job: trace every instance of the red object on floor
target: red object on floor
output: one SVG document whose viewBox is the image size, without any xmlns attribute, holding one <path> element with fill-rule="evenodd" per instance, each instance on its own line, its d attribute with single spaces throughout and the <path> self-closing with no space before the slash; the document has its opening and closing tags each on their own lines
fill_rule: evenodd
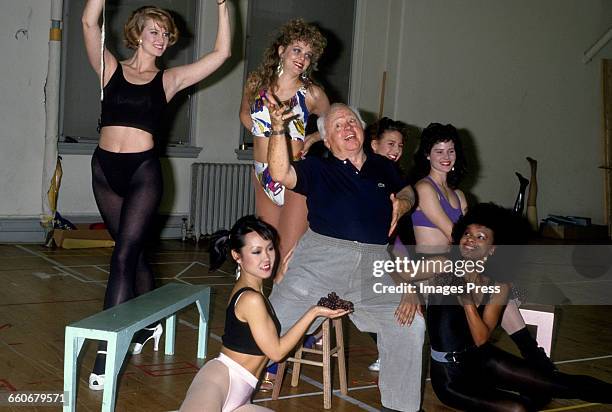
<svg viewBox="0 0 612 412">
<path fill-rule="evenodd" d="M 89 229 L 92 230 L 102 230 L 106 229 L 106 227 L 105 223 L 101 222 L 96 222 L 98 223 L 94 223 L 90 224 Z"/>
</svg>

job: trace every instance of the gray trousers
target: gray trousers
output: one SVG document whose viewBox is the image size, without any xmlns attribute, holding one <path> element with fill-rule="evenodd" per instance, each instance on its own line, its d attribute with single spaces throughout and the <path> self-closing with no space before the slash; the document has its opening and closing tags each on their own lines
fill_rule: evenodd
<svg viewBox="0 0 612 412">
<path fill-rule="evenodd" d="M 283 280 L 280 284 L 274 285 L 270 300 L 281 323 L 283 334 L 313 305 L 321 298 L 334 290 L 341 298 L 354 302 L 354 311 L 349 317 L 360 331 L 377 333 L 378 348 L 381 364 L 379 376 L 379 387 L 383 406 L 394 410 L 414 412 L 420 410 L 421 396 L 422 349 L 424 340 L 425 324 L 423 317 L 417 314 L 411 326 L 400 326 L 393 317 L 402 295 L 392 294 L 378 294 L 373 292 L 373 284 L 378 281 L 388 285 L 394 284 L 388 275 L 378 279 L 373 276 L 373 261 L 390 259 L 386 245 L 373 245 L 331 238 L 308 230 L 298 244 Z M 319 326 L 323 319 L 319 319 L 311 327 L 310 334 Z"/>
</svg>

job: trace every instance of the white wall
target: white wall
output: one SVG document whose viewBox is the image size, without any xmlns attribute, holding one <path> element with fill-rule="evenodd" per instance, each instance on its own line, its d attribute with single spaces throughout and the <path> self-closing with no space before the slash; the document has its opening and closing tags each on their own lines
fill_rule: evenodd
<svg viewBox="0 0 612 412">
<path fill-rule="evenodd" d="M 469 190 L 481 200 L 513 205 L 518 186 L 514 170 L 528 176 L 529 170 L 525 155 L 539 160 L 538 180 L 539 184 L 538 210 L 541 218 L 550 213 L 590 216 L 600 224 L 603 220 L 603 173 L 598 167 L 601 163 L 601 125 L 600 58 L 612 56 L 609 45 L 588 65 L 581 63 L 582 54 L 611 26 L 610 5 L 604 1 L 556 0 L 529 1 L 485 0 L 396 0 L 384 2 L 388 30 L 382 30 L 383 1 L 363 0 L 364 8 L 379 15 L 379 19 L 362 19 L 365 32 L 372 33 L 363 60 L 372 72 L 352 80 L 361 91 L 353 93 L 356 105 L 368 111 L 378 110 L 379 80 L 382 70 L 388 70 L 392 86 L 387 88 L 384 113 L 421 128 L 432 122 L 451 123 L 468 134 L 477 150 L 477 183 Z M 369 62 L 371 55 L 375 60 L 384 54 L 377 46 L 388 36 L 386 60 Z"/>
<path fill-rule="evenodd" d="M 50 2 L 37 0 L 0 0 L 0 48 L 2 55 L 0 62 L 0 72 L 2 76 L 0 82 L 0 158 L 0 216 L 38 216 L 41 212 L 40 194 L 41 190 L 45 119 L 44 108 L 44 84 L 46 76 L 48 56 L 48 37 L 50 22 Z"/>
<path fill-rule="evenodd" d="M 608 46 L 587 66 L 581 62 L 582 53 L 612 25 L 612 7 L 603 0 L 400 0 L 359 0 L 360 7 L 351 92 L 352 103 L 365 110 L 378 113 L 381 71 L 388 70 L 385 114 L 422 128 L 432 121 L 449 122 L 468 132 L 478 149 L 479 167 L 477 184 L 470 190 L 481 200 L 491 200 L 507 205 L 513 204 L 517 188 L 514 170 L 528 174 L 526 155 L 540 160 L 538 208 L 541 216 L 552 213 L 592 216 L 598 223 L 603 220 L 602 172 L 597 167 L 600 163 L 600 58 L 612 56 L 612 46 Z M 0 101 L 0 217 L 26 217 L 39 215 L 44 128 L 44 83 L 46 74 L 50 0 L 0 0 L 0 45 L 4 58 L 0 60 L 0 92 L 3 97 Z M 241 50 L 234 50 L 234 60 L 219 76 L 204 82 L 198 94 L 199 104 L 196 129 L 196 144 L 204 148 L 197 161 L 231 162 L 236 160 L 234 152 L 240 131 L 238 116 L 243 74 Z M 97 214 L 90 187 L 89 156 L 64 156 L 64 176 L 60 193 L 60 211 L 67 215 Z M 162 212 L 176 214 L 188 213 L 189 165 L 197 159 L 174 159 L 163 161 L 166 172 L 166 192 Z M 210 50 L 216 29 L 216 10 L 212 0 L 205 2 L 202 50 Z M 244 41 L 247 0 L 234 2 L 240 16 L 238 48 Z M 14 36 L 21 28 L 28 31 L 28 36 Z"/>
</svg>

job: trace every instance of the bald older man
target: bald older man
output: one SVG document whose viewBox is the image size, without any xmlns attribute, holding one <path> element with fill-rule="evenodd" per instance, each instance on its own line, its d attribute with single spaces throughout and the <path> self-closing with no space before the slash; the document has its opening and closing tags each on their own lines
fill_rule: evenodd
<svg viewBox="0 0 612 412">
<path fill-rule="evenodd" d="M 375 292 L 374 284 L 378 282 L 389 286 L 395 284 L 389 275 L 377 278 L 372 274 L 375 262 L 390 259 L 387 249 L 389 236 L 401 216 L 414 205 L 414 191 L 402 181 L 392 161 L 379 155 L 363 152 L 363 121 L 355 111 L 343 104 L 333 104 L 326 116 L 318 119 L 319 132 L 331 154 L 326 158 L 309 157 L 294 164 L 290 163 L 284 125 L 290 115 L 283 106 L 268 101 L 272 122 L 272 130 L 268 153 L 269 169 L 273 179 L 283 184 L 286 188 L 306 196 L 310 228 L 297 245 L 283 280 L 274 286 L 270 299 L 280 320 L 284 333 L 299 319 L 308 307 L 316 304 L 319 298 L 334 290 L 340 297 L 353 301 L 355 310 L 349 317 L 360 331 L 377 333 L 380 362 L 379 387 L 383 406 L 389 409 L 414 412 L 420 410 L 421 390 L 422 350 L 425 326 L 421 315 L 417 315 L 409 326 L 400 326 L 393 314 L 400 301 L 401 295 Z"/>
</svg>

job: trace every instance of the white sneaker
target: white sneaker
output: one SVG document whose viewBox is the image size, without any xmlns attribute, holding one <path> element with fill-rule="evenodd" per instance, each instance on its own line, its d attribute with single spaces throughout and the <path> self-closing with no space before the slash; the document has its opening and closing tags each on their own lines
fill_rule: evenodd
<svg viewBox="0 0 612 412">
<path fill-rule="evenodd" d="M 89 380 L 89 388 L 92 390 L 96 391 L 100 391 L 104 390 L 104 385 L 105 375 L 103 374 L 99 375 L 92 373 L 90 373 Z"/>
<path fill-rule="evenodd" d="M 379 372 L 380 370 L 380 358 L 377 359 L 377 360 L 368 366 L 368 370 L 375 372 Z"/>
</svg>

